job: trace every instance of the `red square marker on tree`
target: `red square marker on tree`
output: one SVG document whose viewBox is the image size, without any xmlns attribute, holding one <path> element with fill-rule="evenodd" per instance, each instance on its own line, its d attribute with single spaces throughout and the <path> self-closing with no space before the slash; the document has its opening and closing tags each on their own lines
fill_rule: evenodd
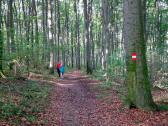
<svg viewBox="0 0 168 126">
<path fill-rule="evenodd" d="M 135 52 L 133 53 L 132 54 L 132 60 L 134 60 L 135 62 L 136 58 L 136 52 Z"/>
</svg>

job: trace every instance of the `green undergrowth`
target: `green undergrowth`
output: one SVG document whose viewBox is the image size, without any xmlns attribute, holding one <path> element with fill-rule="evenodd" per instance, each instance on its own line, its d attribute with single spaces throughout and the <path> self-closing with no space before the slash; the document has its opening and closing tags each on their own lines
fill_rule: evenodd
<svg viewBox="0 0 168 126">
<path fill-rule="evenodd" d="M 162 104 L 158 105 L 159 110 L 162 111 L 168 111 L 168 104 Z"/>
<path fill-rule="evenodd" d="M 106 98 L 110 96 L 111 96 L 112 84 L 112 83 L 105 82 L 101 82 L 99 85 L 95 85 L 94 89 L 97 90 L 96 97 L 98 99 L 102 100 L 107 103 L 111 103 L 112 102 L 111 99 Z"/>
<path fill-rule="evenodd" d="M 93 72 L 92 77 L 94 79 L 102 81 L 105 81 L 105 75 L 103 71 L 101 70 L 97 70 Z"/>
<path fill-rule="evenodd" d="M 58 76 L 57 70 L 55 67 L 54 72 L 53 74 L 49 74 L 49 69 L 43 69 L 41 70 L 37 69 L 39 70 L 35 69 L 33 70 L 32 68 L 30 71 L 30 72 L 35 73 L 41 75 L 45 78 L 48 79 L 50 79 L 51 75 L 53 77 Z M 65 73 L 71 72 L 75 71 L 75 69 L 70 67 L 65 66 Z M 48 77 L 49 78 L 47 78 L 47 77 Z"/>
<path fill-rule="evenodd" d="M 130 101 L 127 97 L 127 86 L 123 84 L 125 82 L 123 81 L 124 82 L 120 81 L 122 82 L 121 84 L 119 80 L 117 83 L 116 78 L 111 77 L 111 78 L 106 80 L 104 72 L 101 70 L 97 70 L 95 71 L 94 71 L 92 75 L 88 75 L 91 76 L 89 77 L 95 80 L 99 80 L 100 82 L 100 84 L 99 85 L 95 85 L 95 91 L 96 89 L 98 93 L 96 93 L 96 98 L 104 101 L 111 104 L 114 101 L 108 100 L 108 98 L 111 94 L 112 91 L 115 91 L 118 95 L 123 104 L 123 106 L 127 106 L 128 108 Z M 159 105 L 158 103 L 158 110 L 161 111 L 168 111 L 168 104 L 164 104 L 160 103 Z M 125 78 L 123 77 L 119 78 L 119 79 L 123 80 Z M 85 74 L 86 74 L 86 72 L 82 72 Z"/>
<path fill-rule="evenodd" d="M 106 99 L 105 101 L 106 103 L 110 103 L 110 104 L 114 101 L 111 101 L 111 99 L 107 100 L 109 99 L 105 97 L 109 97 L 111 95 L 112 91 L 118 92 L 117 93 L 118 95 L 123 102 L 124 104 L 125 100 L 126 92 L 126 86 L 125 88 L 124 84 L 120 83 L 118 83 L 113 80 L 115 78 L 111 78 L 106 80 L 104 76 L 103 77 L 104 73 L 101 69 L 100 71 L 93 72 L 93 73 L 90 77 L 93 79 L 99 80 L 100 82 L 100 84 L 95 86 L 96 90 L 98 90 L 98 94 L 96 94 L 96 97 L 99 99 Z"/>
<path fill-rule="evenodd" d="M 3 83 L 0 83 L 0 120 L 3 120 L 9 123 L 9 124 L 13 124 L 16 125 L 24 123 L 23 121 L 29 122 L 31 124 L 35 123 L 38 118 L 38 113 L 43 112 L 47 106 L 47 102 L 49 94 L 50 88 L 52 86 L 45 84 L 41 84 L 35 81 L 28 80 L 24 81 L 20 81 L 12 79 L 9 79 L 11 80 Z"/>
</svg>

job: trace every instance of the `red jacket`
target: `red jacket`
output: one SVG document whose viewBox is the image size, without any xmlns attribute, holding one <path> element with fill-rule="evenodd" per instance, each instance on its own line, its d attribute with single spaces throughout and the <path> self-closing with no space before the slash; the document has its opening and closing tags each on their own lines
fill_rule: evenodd
<svg viewBox="0 0 168 126">
<path fill-rule="evenodd" d="M 57 65 L 57 69 L 60 69 L 61 65 L 59 62 Z"/>
</svg>

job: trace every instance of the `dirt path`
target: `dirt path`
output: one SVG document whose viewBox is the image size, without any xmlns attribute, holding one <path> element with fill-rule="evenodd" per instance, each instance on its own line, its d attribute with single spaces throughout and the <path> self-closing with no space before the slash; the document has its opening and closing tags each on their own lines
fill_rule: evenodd
<svg viewBox="0 0 168 126">
<path fill-rule="evenodd" d="M 107 90 L 104 90 L 99 87 L 98 89 L 94 90 L 90 90 L 92 86 L 96 81 L 91 80 L 86 76 L 82 76 L 79 72 L 75 71 L 76 72 L 70 73 L 65 75 L 65 79 L 61 80 L 53 81 L 54 83 L 53 89 L 50 98 L 50 105 L 44 116 L 47 118 L 48 122 L 47 126 L 159 126 L 168 126 L 168 111 L 162 112 L 146 112 L 139 109 L 130 109 L 123 107 L 123 106 L 117 92 L 111 89 Z M 102 96 L 102 94 L 109 94 L 104 96 L 104 98 L 99 99 L 94 96 L 98 95 Z"/>
<path fill-rule="evenodd" d="M 81 76 L 79 72 L 73 72 L 73 73 L 65 75 L 65 79 L 57 82 L 53 89 L 53 92 L 51 96 L 51 102 L 50 107 L 48 113 L 48 118 L 49 126 L 53 125 L 69 126 L 73 126 L 88 125 L 89 121 L 91 117 L 90 117 L 92 113 L 95 109 L 96 108 L 95 99 L 94 95 L 93 95 L 89 89 L 88 84 L 93 83 L 95 82 L 93 81 L 88 81 L 88 78 L 85 76 Z"/>
</svg>

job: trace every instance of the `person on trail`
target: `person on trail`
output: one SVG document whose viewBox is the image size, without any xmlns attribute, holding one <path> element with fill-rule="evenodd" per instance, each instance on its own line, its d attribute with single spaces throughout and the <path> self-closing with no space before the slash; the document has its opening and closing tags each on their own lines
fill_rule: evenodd
<svg viewBox="0 0 168 126">
<path fill-rule="evenodd" d="M 64 77 L 64 73 L 65 69 L 63 64 L 62 63 L 60 69 L 60 73 L 62 80 Z"/>
<path fill-rule="evenodd" d="M 60 72 L 61 64 L 60 61 L 57 65 L 57 72 L 60 78 Z"/>
</svg>

